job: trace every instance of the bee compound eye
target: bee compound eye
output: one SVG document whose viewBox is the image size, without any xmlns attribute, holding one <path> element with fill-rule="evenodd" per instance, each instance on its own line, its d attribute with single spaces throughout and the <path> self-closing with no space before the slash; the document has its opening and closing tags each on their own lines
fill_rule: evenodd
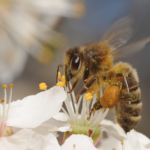
<svg viewBox="0 0 150 150">
<path fill-rule="evenodd" d="M 74 70 L 78 71 L 80 68 L 80 63 L 81 61 L 79 56 L 77 55 L 75 55 L 72 59 L 71 65 L 71 69 Z"/>
</svg>

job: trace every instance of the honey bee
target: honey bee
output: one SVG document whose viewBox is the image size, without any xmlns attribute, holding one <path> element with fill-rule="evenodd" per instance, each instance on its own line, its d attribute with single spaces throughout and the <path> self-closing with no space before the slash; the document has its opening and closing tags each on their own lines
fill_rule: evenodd
<svg viewBox="0 0 150 150">
<path fill-rule="evenodd" d="M 66 85 L 67 87 L 70 81 L 74 82 L 72 88 L 68 93 L 71 93 L 76 87 L 80 79 L 83 79 L 84 86 L 79 92 L 76 97 L 77 102 L 79 97 L 86 92 L 91 89 L 95 91 L 100 91 L 103 87 L 106 88 L 102 97 L 98 99 L 91 110 L 90 114 L 102 108 L 111 108 L 115 107 L 116 116 L 118 122 L 126 132 L 127 132 L 136 127 L 141 118 L 140 114 L 142 107 L 142 103 L 140 102 L 141 94 L 140 89 L 138 86 L 139 82 L 136 70 L 132 68 L 130 64 L 120 62 L 114 65 L 114 60 L 116 55 L 121 52 L 121 57 L 123 54 L 127 54 L 142 49 L 149 40 L 149 38 L 146 39 L 137 43 L 132 46 L 128 47 L 128 49 L 124 48 L 119 48 L 127 43 L 132 36 L 134 32 L 132 27 L 133 21 L 132 17 L 127 16 L 119 20 L 115 23 L 112 26 L 104 36 L 100 42 L 96 43 L 87 44 L 83 46 L 71 48 L 66 51 L 64 58 L 64 65 L 59 65 L 57 71 L 58 73 L 59 67 L 63 67 L 65 75 L 66 81 Z"/>
</svg>

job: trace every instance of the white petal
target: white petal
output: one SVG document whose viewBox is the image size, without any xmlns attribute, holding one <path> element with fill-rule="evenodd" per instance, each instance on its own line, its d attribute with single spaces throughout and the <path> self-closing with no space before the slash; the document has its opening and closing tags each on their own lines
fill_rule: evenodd
<svg viewBox="0 0 150 150">
<path fill-rule="evenodd" d="M 138 133 L 133 130 L 131 130 L 131 131 L 127 133 L 127 137 L 124 139 L 123 144 L 123 150 L 150 150 L 150 148 L 146 148 L 143 144 L 142 142 L 143 142 L 145 138 L 147 142 L 147 138 L 143 135 Z"/>
<path fill-rule="evenodd" d="M 121 142 L 117 140 L 111 136 L 108 135 L 108 138 L 102 139 L 100 141 L 100 146 L 97 148 L 100 150 L 106 150 L 104 149 L 108 150 L 111 150 L 116 149 L 117 150 L 121 150 L 122 148 Z"/>
<path fill-rule="evenodd" d="M 45 127 L 49 130 L 47 131 L 61 131 L 62 132 L 71 131 L 70 123 L 68 122 L 64 122 L 56 120 L 52 118 L 50 119 L 39 126 Z"/>
<path fill-rule="evenodd" d="M 98 149 L 94 147 L 92 139 L 84 135 L 71 135 L 65 142 L 61 147 L 61 150 L 98 150 Z"/>
<path fill-rule="evenodd" d="M 150 139 L 141 133 L 138 132 L 134 130 L 134 133 L 138 140 L 138 141 L 144 145 L 149 144 L 150 143 Z"/>
<path fill-rule="evenodd" d="M 3 150 L 25 150 L 29 149 L 36 150 L 44 150 L 49 143 L 53 143 L 53 146 L 58 147 L 59 147 L 59 146 L 54 135 L 50 134 L 45 137 L 41 136 L 42 135 L 37 134 L 31 130 L 29 129 L 23 129 L 13 135 L 8 137 L 1 137 L 0 142 L 0 149 Z"/>
<path fill-rule="evenodd" d="M 64 113 L 60 112 L 56 114 L 52 117 L 56 120 L 61 121 L 68 121 L 69 119 L 69 117 Z"/>
<path fill-rule="evenodd" d="M 49 119 L 54 115 L 61 109 L 62 103 L 66 98 L 66 93 L 63 88 L 57 87 L 56 86 L 52 88 L 43 92 L 41 92 L 36 95 L 29 96 L 21 100 L 16 101 L 11 104 L 8 118 L 7 123 L 8 126 L 12 126 L 22 128 L 34 128 L 38 126 Z"/>
<path fill-rule="evenodd" d="M 60 150 L 60 147 L 56 138 L 53 134 L 50 134 L 46 136 L 45 139 L 47 139 L 48 143 L 47 141 L 47 145 L 45 149 L 43 150 Z"/>
<path fill-rule="evenodd" d="M 126 136 L 126 135 L 123 129 L 117 124 L 115 124 L 111 121 L 107 120 L 103 120 L 100 125 L 102 130 L 105 131 L 112 136 L 122 142 L 123 140 Z"/>
</svg>

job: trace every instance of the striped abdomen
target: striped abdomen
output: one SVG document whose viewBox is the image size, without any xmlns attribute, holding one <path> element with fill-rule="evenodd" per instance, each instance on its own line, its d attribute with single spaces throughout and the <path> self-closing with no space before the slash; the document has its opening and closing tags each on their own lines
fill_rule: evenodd
<svg viewBox="0 0 150 150">
<path fill-rule="evenodd" d="M 115 106 L 115 110 L 116 116 L 117 121 L 120 125 L 125 131 L 125 132 L 129 132 L 130 130 L 135 128 L 138 124 L 141 119 L 141 115 L 140 115 L 142 108 L 141 95 L 141 91 L 138 85 L 139 85 L 138 75 L 137 74 L 136 70 L 132 68 L 129 64 L 120 62 L 121 63 L 116 64 L 112 70 L 111 73 L 112 73 L 111 76 L 113 80 L 114 81 L 118 81 L 122 83 L 122 88 L 119 95 L 118 100 Z"/>
</svg>

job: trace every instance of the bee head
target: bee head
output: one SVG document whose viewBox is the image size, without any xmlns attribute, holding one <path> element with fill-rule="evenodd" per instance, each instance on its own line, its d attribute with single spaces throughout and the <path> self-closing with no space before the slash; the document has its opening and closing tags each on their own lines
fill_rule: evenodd
<svg viewBox="0 0 150 150">
<path fill-rule="evenodd" d="M 65 62 L 65 72 L 66 82 L 66 86 L 68 86 L 69 81 L 74 77 L 76 76 L 79 71 L 81 67 L 81 56 L 79 54 L 79 48 L 77 47 L 73 47 L 75 48 L 70 48 L 70 49 L 66 51 L 64 60 Z"/>
</svg>

